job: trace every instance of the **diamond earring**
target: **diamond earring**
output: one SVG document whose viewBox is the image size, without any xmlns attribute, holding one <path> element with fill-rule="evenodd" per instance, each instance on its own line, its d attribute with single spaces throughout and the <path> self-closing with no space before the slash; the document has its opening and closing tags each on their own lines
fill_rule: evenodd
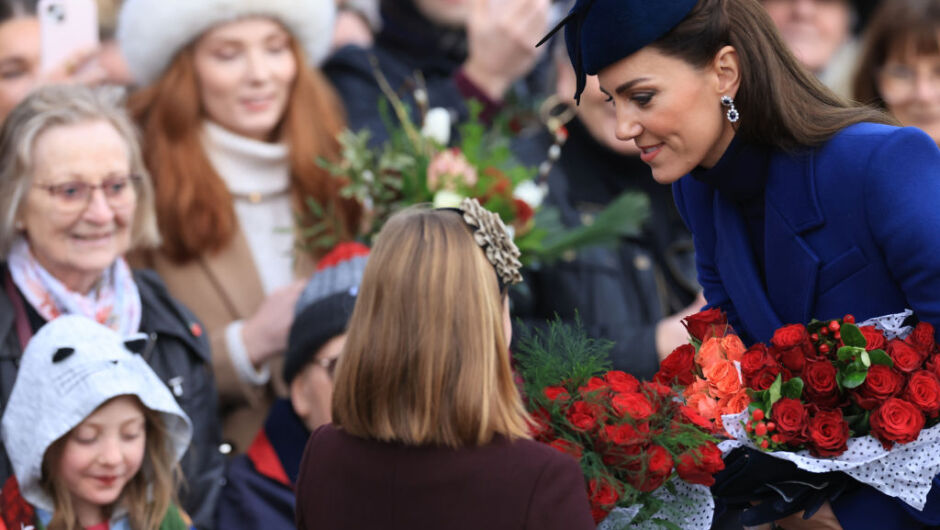
<svg viewBox="0 0 940 530">
<path fill-rule="evenodd" d="M 734 104 L 734 100 L 729 96 L 725 95 L 721 97 L 721 105 L 728 108 L 726 115 L 727 118 L 730 123 L 734 123 L 740 120 L 740 115 Z"/>
</svg>

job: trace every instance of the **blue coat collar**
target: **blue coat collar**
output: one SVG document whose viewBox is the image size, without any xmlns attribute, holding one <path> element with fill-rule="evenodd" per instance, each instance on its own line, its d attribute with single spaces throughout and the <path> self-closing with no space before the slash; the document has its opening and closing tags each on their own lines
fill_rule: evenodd
<svg viewBox="0 0 940 530">
<path fill-rule="evenodd" d="M 764 239 L 766 264 L 764 274 L 760 274 L 742 216 L 731 198 L 716 190 L 712 198 L 716 236 L 715 255 L 723 257 L 719 265 L 722 282 L 737 311 L 748 337 L 757 341 L 768 341 L 776 329 L 787 323 L 804 323 L 809 321 L 812 314 L 820 260 L 801 235 L 821 226 L 825 221 L 816 191 L 813 170 L 814 151 L 808 150 L 796 154 L 768 151 L 768 157 L 740 156 L 739 151 L 750 151 L 758 148 L 737 146 L 728 151 L 715 168 L 732 179 L 766 174 Z"/>
</svg>

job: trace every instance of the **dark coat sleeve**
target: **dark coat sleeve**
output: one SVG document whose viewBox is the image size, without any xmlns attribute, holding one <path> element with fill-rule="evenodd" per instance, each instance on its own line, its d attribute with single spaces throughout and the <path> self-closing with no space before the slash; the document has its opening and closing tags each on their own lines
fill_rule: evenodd
<svg viewBox="0 0 940 530">
<path fill-rule="evenodd" d="M 557 458 L 550 458 L 539 475 L 532 492 L 528 512 L 529 516 L 525 526 L 526 530 L 593 530 L 595 526 L 590 510 L 585 486 L 584 477 L 578 464 L 574 459 L 559 453 Z"/>
<path fill-rule="evenodd" d="M 246 455 L 239 455 L 232 460 L 226 474 L 226 482 L 217 509 L 216 528 L 227 530 L 290 530 L 296 528 L 294 522 L 294 493 L 290 488 L 258 473 Z"/>
</svg>

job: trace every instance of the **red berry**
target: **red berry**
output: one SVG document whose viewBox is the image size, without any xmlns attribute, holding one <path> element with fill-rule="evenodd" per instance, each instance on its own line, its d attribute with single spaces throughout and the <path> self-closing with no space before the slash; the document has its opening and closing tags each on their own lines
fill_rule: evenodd
<svg viewBox="0 0 940 530">
<path fill-rule="evenodd" d="M 759 436 L 765 436 L 767 433 L 767 425 L 762 422 L 757 424 L 754 430 L 755 434 Z"/>
<path fill-rule="evenodd" d="M 745 426 L 746 431 L 749 433 L 753 432 L 753 427 L 751 422 L 748 422 Z"/>
<path fill-rule="evenodd" d="M 767 449 L 769 446 L 769 441 L 765 438 L 766 439 L 761 440 L 760 445 L 763 449 Z"/>
<path fill-rule="evenodd" d="M 816 333 L 814 333 L 810 335 L 810 337 L 813 342 L 817 342 L 819 339 L 819 335 Z"/>
<path fill-rule="evenodd" d="M 764 419 L 764 411 L 761 409 L 755 409 L 752 415 L 753 419 L 756 421 L 760 421 Z"/>
<path fill-rule="evenodd" d="M 854 324 L 855 322 L 855 318 L 852 314 L 848 314 L 843 317 L 843 322 L 845 323 Z"/>
<path fill-rule="evenodd" d="M 828 344 L 823 344 L 819 346 L 819 352 L 825 354 L 829 353 L 830 349 L 830 348 Z"/>
<path fill-rule="evenodd" d="M 771 438 L 772 441 L 777 444 L 781 444 L 783 441 L 783 437 L 779 434 L 773 434 Z"/>
<path fill-rule="evenodd" d="M 834 320 L 830 322 L 828 326 L 830 330 L 834 332 L 839 330 L 840 329 L 840 325 L 838 321 Z"/>
<path fill-rule="evenodd" d="M 772 422 L 768 422 L 767 424 L 767 428 L 768 432 L 771 432 L 775 430 L 775 424 Z"/>
<path fill-rule="evenodd" d="M 820 333 L 823 335 L 828 335 L 829 333 L 829 328 L 824 326 L 819 329 L 819 333 Z"/>
<path fill-rule="evenodd" d="M 841 335 L 840 331 L 836 331 L 833 335 L 834 339 L 839 340 L 841 340 Z"/>
</svg>

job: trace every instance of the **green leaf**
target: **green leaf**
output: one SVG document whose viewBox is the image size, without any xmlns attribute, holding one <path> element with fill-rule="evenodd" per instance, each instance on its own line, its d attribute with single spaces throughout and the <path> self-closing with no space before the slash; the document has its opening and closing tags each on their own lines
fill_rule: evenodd
<svg viewBox="0 0 940 530">
<path fill-rule="evenodd" d="M 867 376 L 867 371 L 851 371 L 842 374 L 842 386 L 850 389 L 855 388 L 863 384 Z"/>
<path fill-rule="evenodd" d="M 768 405 L 771 406 L 779 400 L 782 396 L 782 375 L 778 374 L 776 379 L 769 389 L 769 401 Z"/>
<path fill-rule="evenodd" d="M 793 377 L 782 385 L 782 393 L 783 397 L 794 399 L 800 399 L 804 385 L 804 383 L 800 377 Z"/>
<path fill-rule="evenodd" d="M 850 361 L 853 357 L 857 359 L 860 357 L 861 353 L 865 352 L 865 349 L 863 348 L 851 346 L 844 346 L 838 349 L 837 356 L 840 361 Z"/>
<path fill-rule="evenodd" d="M 879 349 L 868 352 L 871 364 L 876 365 L 893 366 L 894 362 L 884 350 Z"/>
<path fill-rule="evenodd" d="M 867 347 L 867 341 L 857 326 L 853 324 L 847 323 L 841 326 L 840 330 L 841 341 L 847 346 L 862 348 Z"/>
</svg>

